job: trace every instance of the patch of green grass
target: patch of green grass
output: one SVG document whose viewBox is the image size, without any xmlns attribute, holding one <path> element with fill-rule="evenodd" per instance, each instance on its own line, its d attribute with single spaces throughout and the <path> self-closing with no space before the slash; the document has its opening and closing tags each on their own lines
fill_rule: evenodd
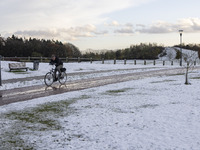
<svg viewBox="0 0 200 150">
<path fill-rule="evenodd" d="M 0 117 L 4 117 L 2 118 L 12 120 L 14 121 L 11 127 L 7 128 L 6 129 L 3 133 L 0 133 L 0 149 L 3 148 L 14 149 L 12 148 L 23 149 L 34 149 L 34 144 L 29 144 L 20 137 L 24 135 L 32 134 L 32 132 L 39 131 L 39 132 L 51 130 L 60 130 L 62 127 L 57 119 L 68 115 L 76 111 L 74 109 L 69 107 L 72 104 L 79 100 L 83 100 L 91 97 L 87 95 L 82 95 L 82 96 L 68 100 L 66 100 L 55 102 L 49 102 L 44 104 L 38 105 L 38 106 L 34 108 L 30 108 L 23 110 L 18 111 L 14 111 L 4 114 L 3 113 Z"/>
<path fill-rule="evenodd" d="M 126 113 L 124 114 L 130 113 L 134 113 L 134 111 L 129 111 L 129 112 L 121 109 L 119 108 L 113 108 L 112 111 L 116 113 Z"/>
<path fill-rule="evenodd" d="M 138 109 L 142 109 L 145 108 L 143 109 L 148 108 L 152 108 L 152 109 L 160 105 L 156 104 L 145 104 L 143 105 L 142 105 L 138 107 L 135 108 Z"/>
<path fill-rule="evenodd" d="M 74 71 L 80 71 L 85 70 L 81 68 L 78 69 Z"/>
<path fill-rule="evenodd" d="M 0 149 L 3 150 L 13 149 L 20 150 L 22 149 L 27 150 L 32 150 L 34 149 L 33 146 L 34 148 L 33 144 L 28 144 L 20 137 L 20 133 L 22 133 L 17 131 L 20 129 L 17 129 L 21 127 L 16 128 L 14 130 L 14 127 L 11 131 L 5 132 L 1 134 L 0 135 Z"/>
<path fill-rule="evenodd" d="M 36 70 L 29 68 L 30 71 L 39 71 L 37 70 Z"/>
<path fill-rule="evenodd" d="M 121 93 L 125 92 L 131 89 L 132 88 L 123 88 L 125 89 L 112 90 L 106 91 L 106 93 L 110 94 L 114 94 Z"/>
<path fill-rule="evenodd" d="M 167 76 L 178 76 L 185 75 L 185 73 L 176 73 L 178 74 L 174 74 L 166 75 Z"/>
<path fill-rule="evenodd" d="M 14 70 L 10 72 L 16 73 L 27 72 L 23 70 Z"/>
<path fill-rule="evenodd" d="M 23 70 L 13 70 L 11 71 L 6 71 L 8 72 L 18 74 L 29 74 L 27 71 Z"/>
<path fill-rule="evenodd" d="M 40 131 L 43 130 L 59 130 L 61 127 L 58 122 L 54 119 L 49 118 L 46 111 L 42 113 L 38 111 L 36 110 L 38 109 L 33 109 L 29 110 L 16 112 L 12 112 L 8 114 L 6 114 L 6 118 L 7 118 L 21 122 L 27 123 L 31 125 L 27 128 Z M 37 129 L 36 126 L 37 126 L 39 127 Z M 41 125 L 39 126 L 37 125 Z M 42 114 L 39 114 L 40 113 Z"/>
<path fill-rule="evenodd" d="M 162 81 L 154 81 L 149 83 L 159 83 L 172 82 L 177 80 L 164 80 Z"/>
<path fill-rule="evenodd" d="M 200 79 L 200 77 L 193 77 L 190 79 Z"/>
<path fill-rule="evenodd" d="M 170 104 L 174 105 L 177 104 L 181 104 L 181 102 L 171 102 Z"/>
<path fill-rule="evenodd" d="M 50 102 L 45 104 L 39 105 L 39 107 L 34 108 L 27 110 L 11 112 L 7 114 L 5 114 L 6 118 L 13 119 L 11 120 L 16 120 L 28 123 L 37 124 L 41 124 L 45 126 L 47 130 L 50 129 L 50 130 L 54 129 L 57 130 L 61 128 L 58 122 L 54 119 L 53 118 L 66 115 L 70 112 L 69 105 L 77 101 L 78 100 L 86 99 L 90 98 L 90 97 L 86 95 L 82 95 L 81 97 L 70 99 L 72 100 L 65 100 L 57 102 Z M 48 116 L 52 116 L 51 118 Z"/>
</svg>

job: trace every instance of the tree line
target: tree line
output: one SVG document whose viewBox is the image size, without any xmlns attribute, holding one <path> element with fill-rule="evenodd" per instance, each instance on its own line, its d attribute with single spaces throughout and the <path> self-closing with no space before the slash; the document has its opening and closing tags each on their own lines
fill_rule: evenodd
<svg viewBox="0 0 200 150">
<path fill-rule="evenodd" d="M 60 57 L 70 57 L 68 58 L 77 57 L 81 57 L 81 53 L 79 49 L 77 47 L 70 43 L 63 44 L 63 43 L 57 40 L 56 41 L 52 40 L 39 39 L 33 38 L 25 39 L 27 38 L 20 38 L 14 35 L 12 35 L 12 36 L 5 39 L 4 39 L 0 37 L 0 55 L 7 57 L 16 57 L 14 56 L 21 57 L 29 57 L 27 56 L 36 57 L 49 57 L 53 54 L 57 55 Z"/>
<path fill-rule="evenodd" d="M 158 55 L 163 52 L 164 48 L 164 46 L 158 45 L 154 43 L 155 44 L 148 43 L 150 44 L 142 43 L 137 45 L 132 45 L 128 48 L 115 50 L 110 50 L 105 52 L 97 53 L 92 52 L 88 52 L 84 54 L 83 53 L 83 57 L 89 58 L 100 59 L 104 58 L 105 59 L 115 59 L 113 58 L 120 59 L 158 59 Z"/>
<path fill-rule="evenodd" d="M 165 48 L 164 46 L 153 43 L 154 44 L 148 43 L 150 44 L 143 43 L 135 45 L 131 45 L 129 48 L 114 50 L 101 51 L 97 53 L 96 51 L 91 52 L 81 53 L 81 52 L 78 47 L 70 43 L 67 43 L 63 44 L 63 43 L 59 41 L 31 38 L 28 39 L 19 37 L 12 35 L 12 36 L 5 39 L 4 40 L 1 36 L 0 39 L 0 55 L 7 57 L 29 57 L 27 56 L 36 57 L 49 57 L 53 54 L 55 54 L 60 57 L 64 57 L 75 58 L 79 57 L 88 58 L 92 58 L 98 60 L 103 59 L 101 58 L 108 59 L 115 59 L 113 58 L 120 59 L 157 59 L 159 54 L 161 54 Z M 199 58 L 200 56 L 200 44 L 182 44 L 181 46 L 182 48 L 194 50 L 199 52 Z M 180 47 L 180 45 L 175 45 L 176 47 Z"/>
<path fill-rule="evenodd" d="M 200 44 L 184 44 L 184 42 L 181 46 L 179 45 L 175 45 L 175 47 L 181 47 L 185 49 L 191 49 L 189 50 L 197 51 L 198 52 L 198 56 L 200 59 Z"/>
</svg>

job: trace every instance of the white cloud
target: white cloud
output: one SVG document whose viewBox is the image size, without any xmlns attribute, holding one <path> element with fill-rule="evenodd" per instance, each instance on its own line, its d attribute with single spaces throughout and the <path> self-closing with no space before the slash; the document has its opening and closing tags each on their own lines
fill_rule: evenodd
<svg viewBox="0 0 200 150">
<path fill-rule="evenodd" d="M 154 0 L 102 0 L 97 2 L 96 0 L 33 0 L 2 0 L 0 3 L 0 11 L 1 17 L 0 32 L 5 35 L 14 34 L 20 35 L 35 36 L 39 38 L 57 38 L 61 40 L 66 39 L 71 39 L 73 40 L 79 37 L 93 37 L 99 35 L 107 34 L 108 33 L 107 29 L 98 29 L 90 24 L 96 25 L 101 24 L 108 19 L 106 14 L 143 4 Z M 113 20 L 112 25 L 119 26 L 119 22 Z"/>
<path fill-rule="evenodd" d="M 116 21 L 112 21 L 111 23 L 107 23 L 106 26 L 108 26 L 114 29 L 114 33 L 126 34 L 130 34 L 134 33 L 133 28 L 133 24 L 131 23 L 122 24 Z"/>
<path fill-rule="evenodd" d="M 183 29 L 185 33 L 186 32 L 192 33 L 199 32 L 200 32 L 200 18 L 183 18 L 185 19 L 180 19 L 175 23 L 170 23 L 162 21 L 158 21 L 149 26 L 141 25 L 139 26 L 142 28 L 135 30 L 141 33 L 167 33 L 178 32 L 179 29 Z"/>
<path fill-rule="evenodd" d="M 2 17 L 0 22 L 3 24 L 9 21 L 7 25 L 7 29 L 10 30 L 14 29 L 14 27 L 25 30 L 29 29 L 46 28 L 53 28 L 68 27 L 87 24 L 97 24 L 101 22 L 107 18 L 104 16 L 105 14 L 120 10 L 141 4 L 152 0 L 102 0 L 97 2 L 96 0 L 38 0 L 30 0 L 32 1 L 24 0 L 7 0 L 0 2 L 0 13 Z"/>
<path fill-rule="evenodd" d="M 121 28 L 114 30 L 114 33 L 127 34 L 133 34 L 134 33 L 133 29 L 133 25 L 129 23 L 128 23 L 124 25 L 121 25 Z"/>
<path fill-rule="evenodd" d="M 127 27 L 131 27 L 129 28 L 133 27 L 133 24 L 131 23 L 126 23 L 125 26 Z"/>
<path fill-rule="evenodd" d="M 116 33 L 127 34 L 131 34 L 134 33 L 133 29 L 129 28 L 120 28 L 122 29 L 118 29 L 113 32 Z"/>
<path fill-rule="evenodd" d="M 143 27 L 143 28 L 147 25 L 141 24 L 136 24 L 137 27 Z"/>
<path fill-rule="evenodd" d="M 117 21 L 113 21 L 110 23 L 106 23 L 103 25 L 107 26 L 114 27 L 120 26 L 120 25 Z"/>
<path fill-rule="evenodd" d="M 22 31 L 18 31 L 13 34 L 17 35 L 35 37 L 41 37 L 39 36 L 46 37 L 56 37 L 60 36 L 60 33 L 56 32 L 58 31 L 48 30 L 26 30 Z"/>
<path fill-rule="evenodd" d="M 199 32 L 200 30 L 200 18 L 186 18 L 184 19 L 179 19 L 177 25 L 180 29 L 182 29 L 186 32 Z"/>
<path fill-rule="evenodd" d="M 95 26 L 91 24 L 86 24 L 88 25 L 74 27 L 66 28 L 60 28 L 52 30 L 45 29 L 43 30 L 30 30 L 18 31 L 14 33 L 15 35 L 22 36 L 34 37 L 43 38 L 49 38 L 53 39 L 58 38 L 61 40 L 65 41 L 70 40 L 76 40 L 81 37 L 94 37 L 98 35 L 103 35 L 108 33 L 108 31 L 104 30 L 103 31 L 99 30 L 97 30 L 96 26 Z"/>
</svg>

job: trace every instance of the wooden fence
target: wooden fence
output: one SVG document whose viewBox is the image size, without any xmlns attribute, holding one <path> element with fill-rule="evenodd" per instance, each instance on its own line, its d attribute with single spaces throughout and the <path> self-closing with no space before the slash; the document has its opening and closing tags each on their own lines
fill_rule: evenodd
<svg viewBox="0 0 200 150">
<path fill-rule="evenodd" d="M 138 60 L 134 59 L 132 60 L 128 59 L 120 60 L 112 59 L 114 60 L 105 60 L 103 57 L 101 60 L 97 60 L 92 58 L 80 58 L 82 57 L 75 58 L 71 58 L 65 57 L 67 58 L 60 58 L 62 61 L 67 63 L 71 62 L 75 62 L 79 63 L 84 62 L 94 63 L 92 62 L 97 61 L 101 63 L 102 64 L 106 64 L 106 62 L 110 64 L 112 63 L 115 64 L 122 64 L 126 65 L 128 62 L 129 64 L 131 63 L 135 65 L 141 64 L 144 65 L 150 65 L 150 64 L 154 65 L 154 66 L 159 64 L 160 65 L 164 65 L 162 66 L 168 65 L 172 65 L 170 66 L 176 65 L 180 65 L 180 60 L 167 61 L 157 60 Z M 51 57 L 2 57 L 2 60 L 9 61 L 29 62 L 39 61 L 40 62 L 50 62 Z M 200 61 L 198 60 L 194 62 L 194 65 L 196 65 L 200 64 Z M 187 62 L 183 62 L 183 64 L 185 63 Z"/>
</svg>

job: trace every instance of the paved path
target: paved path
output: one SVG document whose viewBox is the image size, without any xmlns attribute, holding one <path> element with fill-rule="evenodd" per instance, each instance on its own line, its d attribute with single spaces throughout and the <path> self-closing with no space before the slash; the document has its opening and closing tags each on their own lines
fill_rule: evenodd
<svg viewBox="0 0 200 150">
<path fill-rule="evenodd" d="M 59 94 L 72 91 L 80 90 L 111 84 L 122 82 L 139 79 L 142 78 L 158 76 L 171 75 L 183 73 L 185 72 L 185 70 L 181 68 L 175 68 L 171 69 L 153 70 L 149 71 L 132 73 L 118 75 L 114 75 L 105 77 L 101 77 L 90 79 L 78 80 L 69 82 L 64 86 L 62 86 L 57 83 L 56 83 L 51 87 L 47 87 L 43 85 L 13 89 L 1 91 L 0 92 L 0 106 L 8 104 L 17 102 L 24 101 L 36 98 Z"/>
<path fill-rule="evenodd" d="M 155 69 L 158 67 L 150 67 L 146 68 L 134 68 L 124 69 L 104 70 L 97 71 L 87 72 L 79 72 L 71 73 L 67 73 L 68 76 L 83 75 L 93 74 L 98 73 L 108 73 L 113 71 L 117 72 L 118 71 L 125 71 L 136 70 L 145 69 L 143 70 L 148 69 Z M 2 84 L 12 83 L 19 82 L 27 81 L 38 80 L 44 79 L 44 75 L 40 76 L 29 77 L 23 78 L 17 78 L 4 80 L 3 79 Z"/>
</svg>

